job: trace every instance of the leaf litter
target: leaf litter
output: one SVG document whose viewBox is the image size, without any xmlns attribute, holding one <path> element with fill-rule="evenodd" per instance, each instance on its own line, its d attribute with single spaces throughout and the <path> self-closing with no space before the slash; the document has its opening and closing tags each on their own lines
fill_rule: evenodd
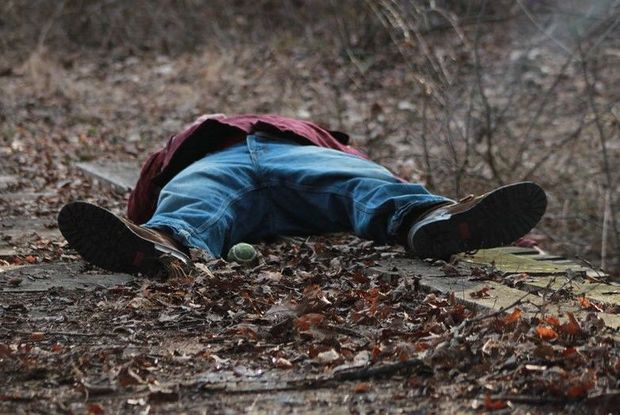
<svg viewBox="0 0 620 415">
<path fill-rule="evenodd" d="M 620 359 L 617 336 L 596 315 L 603 307 L 585 296 L 571 300 L 587 314 L 578 318 L 572 314 L 527 316 L 518 307 L 496 315 L 470 309 L 456 299 L 458 295 L 421 292 L 417 279 L 394 270 L 386 274 L 374 268 L 384 258 L 405 256 L 401 249 L 381 246 L 346 235 L 286 239 L 259 246 L 261 265 L 249 269 L 198 253 L 195 267 L 173 278 L 147 279 L 139 278 L 128 284 L 85 291 L 56 288 L 40 293 L 2 292 L 0 306 L 0 410 L 7 412 L 22 410 L 77 413 L 148 412 L 149 407 L 171 412 L 179 406 L 199 410 L 205 406 L 215 412 L 228 408 L 245 411 L 260 394 L 267 400 L 284 391 L 303 393 L 304 400 L 296 408 L 329 404 L 344 405 L 357 412 L 366 405 L 379 400 L 385 409 L 416 404 L 417 408 L 498 411 L 522 407 L 531 413 L 567 410 L 587 405 L 593 411 L 619 407 Z M 110 90 L 104 82 L 87 85 L 74 78 L 75 90 L 45 94 L 35 107 L 8 84 L 6 92 L 19 98 L 6 107 L 16 121 L 7 122 L 0 147 L 7 162 L 3 172 L 20 176 L 11 192 L 21 195 L 14 199 L 0 198 L 3 231 L 17 218 L 41 219 L 35 230 L 1 240 L 17 252 L 1 259 L 1 268 L 56 262 L 80 263 L 81 271 L 95 275 L 104 274 L 79 260 L 58 234 L 54 224 L 56 212 L 67 200 L 84 199 L 122 214 L 125 197 L 114 190 L 94 184 L 71 166 L 73 162 L 106 155 L 127 161 L 153 147 L 163 135 L 157 120 L 172 119 L 168 133 L 178 129 L 187 115 L 178 112 L 179 102 L 160 98 L 157 105 L 146 102 L 147 93 L 129 81 L 97 104 L 97 92 Z M 441 268 L 452 277 L 517 284 L 528 275 L 513 276 L 512 283 L 492 269 L 479 268 L 466 275 L 457 265 L 445 263 Z M 140 67 L 144 85 L 177 85 L 165 74 L 152 74 Z M 323 73 L 304 73 L 317 91 L 329 87 L 313 80 L 331 78 Z M 243 71 L 253 72 L 254 54 L 239 57 Z M 128 61 L 119 61 L 116 69 L 124 74 L 139 70 Z M 91 79 L 106 79 L 105 72 L 92 65 L 82 69 L 93 72 Z M 471 298 L 488 298 L 495 294 L 487 287 L 471 294 Z M 129 131 L 148 139 L 128 140 L 118 138 Z M 25 283 L 21 278 L 6 281 L 8 288 L 18 288 Z M 316 389 L 339 392 L 328 398 L 321 398 Z M 374 97 L 351 97 L 351 102 L 372 102 Z M 78 109 L 71 104 L 85 99 L 90 108 Z M 341 84 L 350 74 L 334 73 Z M 231 100 L 226 112 L 245 100 Z M 123 113 L 105 106 L 122 107 Z"/>
<path fill-rule="evenodd" d="M 587 321 L 578 321 L 573 314 L 540 318 L 525 317 L 519 308 L 468 324 L 477 314 L 449 295 L 421 293 L 407 276 L 386 280 L 376 271 L 365 272 L 385 253 L 399 258 L 405 254 L 399 249 L 375 246 L 345 234 L 258 245 L 262 254 L 261 265 L 251 269 L 217 259 L 202 260 L 186 275 L 173 278 L 151 279 L 139 278 L 130 284 L 87 292 L 60 291 L 47 293 L 50 314 L 55 309 L 63 318 L 56 320 L 35 319 L 29 310 L 23 311 L 4 305 L 0 364 L 5 375 L 1 400 L 7 402 L 42 399 L 59 408 L 81 396 L 91 401 L 86 408 L 89 412 L 137 406 L 136 401 L 152 405 L 168 405 L 201 393 L 204 373 L 222 373 L 222 378 L 208 387 L 219 385 L 230 393 L 257 390 L 297 390 L 353 382 L 348 388 L 357 396 L 373 392 L 384 379 L 397 382 L 402 397 L 432 399 L 443 396 L 461 399 L 462 404 L 491 411 L 525 403 L 530 396 L 537 405 L 565 406 L 578 403 L 580 399 L 619 389 L 620 355 L 614 336 L 590 314 Z M 33 307 L 37 297 L 19 296 L 7 301 Z M 43 381 L 58 384 L 58 393 L 50 394 L 35 386 Z M 131 394 L 132 403 L 116 401 L 113 397 Z M 26 399 L 24 385 L 39 393 Z M 63 297 L 70 308 L 53 306 Z M 275 380 L 264 380 L 273 372 L 282 372 Z"/>
</svg>

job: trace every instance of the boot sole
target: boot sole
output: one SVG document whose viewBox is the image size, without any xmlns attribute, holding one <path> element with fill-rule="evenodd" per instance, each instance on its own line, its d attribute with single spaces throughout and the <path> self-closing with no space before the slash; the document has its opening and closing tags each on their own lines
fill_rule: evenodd
<svg viewBox="0 0 620 415">
<path fill-rule="evenodd" d="M 489 193 L 475 205 L 466 211 L 433 219 L 412 228 L 409 237 L 409 244 L 415 256 L 446 259 L 457 253 L 480 249 L 484 249 L 508 245 L 527 233 L 536 225 L 543 215 L 546 209 L 547 201 L 544 191 L 537 184 L 530 182 L 522 182 L 501 187 Z"/>
<path fill-rule="evenodd" d="M 58 214 L 58 224 L 60 231 L 68 242 L 70 247 L 75 249 L 85 260 L 108 271 L 136 274 L 154 275 L 161 266 L 158 258 L 163 254 L 157 250 L 154 243 L 136 234 L 119 218 L 111 212 L 103 208 L 84 202 L 73 202 L 64 206 Z"/>
</svg>

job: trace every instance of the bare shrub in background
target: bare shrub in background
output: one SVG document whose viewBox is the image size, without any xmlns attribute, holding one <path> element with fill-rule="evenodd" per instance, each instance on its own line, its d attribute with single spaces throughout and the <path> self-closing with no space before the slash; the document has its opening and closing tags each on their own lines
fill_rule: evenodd
<svg viewBox="0 0 620 415">
<path fill-rule="evenodd" d="M 46 49 L 63 56 L 63 65 L 71 67 L 72 56 L 88 54 L 105 57 L 142 56 L 150 53 L 172 55 L 204 49 L 222 50 L 243 44 L 255 48 L 256 59 L 275 59 L 273 50 L 293 45 L 303 53 L 314 53 L 330 75 L 344 61 L 349 84 L 339 78 L 325 79 L 333 102 L 325 102 L 310 112 L 370 137 L 365 146 L 375 157 L 388 149 L 393 153 L 401 151 L 384 138 L 404 128 L 408 137 L 406 158 L 414 156 L 429 187 L 438 192 L 459 196 L 518 180 L 534 180 L 544 185 L 550 196 L 549 212 L 540 228 L 546 235 L 546 244 L 554 250 L 587 258 L 613 270 L 620 270 L 620 208 L 618 160 L 620 156 L 620 72 L 620 0 L 577 1 L 524 0 L 468 1 L 428 0 L 135 0 L 6 0 L 0 3 L 0 74 L 19 62 L 41 72 L 46 59 L 39 59 Z M 385 92 L 404 105 L 396 111 L 372 105 L 367 118 L 357 122 L 347 115 L 352 99 L 344 99 L 350 89 L 359 91 L 384 88 L 380 78 L 399 65 L 406 68 L 404 76 L 389 81 L 399 87 Z M 275 97 L 269 110 L 278 111 L 287 103 Z M 293 90 L 302 85 L 305 75 L 301 75 L 288 86 Z M 42 88 L 59 82 L 52 73 Z M 238 56 L 228 57 L 227 65 L 239 65 Z M 70 85 L 55 86 L 65 91 Z M 383 111 L 385 118 L 373 116 Z M 381 128 L 371 131 L 378 122 Z"/>
<path fill-rule="evenodd" d="M 620 151 L 619 121 L 620 75 L 617 69 L 620 62 L 620 1 L 573 2 L 559 1 L 479 1 L 467 2 L 392 0 L 367 0 L 367 4 L 377 15 L 410 68 L 421 94 L 420 110 L 411 114 L 412 138 L 420 159 L 426 166 L 429 185 L 450 194 L 458 194 L 520 180 L 536 180 L 550 192 L 550 209 L 543 227 L 549 239 L 569 254 L 599 259 L 602 266 L 617 270 L 619 265 L 620 238 L 618 218 L 620 172 L 617 168 Z"/>
<path fill-rule="evenodd" d="M 25 59 L 31 51 L 44 45 L 69 52 L 92 50 L 125 54 L 138 54 L 150 51 L 167 54 L 177 54 L 206 47 L 229 48 L 241 43 L 261 44 L 266 39 L 276 42 L 287 41 L 281 34 L 294 35 L 299 39 L 334 39 L 334 30 L 343 29 L 366 40 L 362 47 L 374 47 L 382 38 L 375 37 L 378 24 L 360 24 L 373 13 L 356 0 L 162 0 L 6 0 L 0 3 L 0 51 L 5 59 Z M 345 23 L 334 29 L 334 18 Z"/>
</svg>

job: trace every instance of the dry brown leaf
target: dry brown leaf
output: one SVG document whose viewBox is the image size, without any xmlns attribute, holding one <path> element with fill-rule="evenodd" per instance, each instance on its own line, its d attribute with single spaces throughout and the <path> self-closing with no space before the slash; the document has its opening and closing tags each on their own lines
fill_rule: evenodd
<svg viewBox="0 0 620 415">
<path fill-rule="evenodd" d="M 274 366 L 280 369 L 289 369 L 293 367 L 293 364 L 287 359 L 281 357 L 273 359 Z"/>
<path fill-rule="evenodd" d="M 577 299 L 580 305 L 583 309 L 589 309 L 591 305 L 588 299 L 584 296 L 580 297 L 577 298 Z"/>
<path fill-rule="evenodd" d="M 257 332 L 253 328 L 246 325 L 241 325 L 232 328 L 226 333 L 231 334 L 237 335 L 239 336 L 256 340 L 258 336 Z"/>
<path fill-rule="evenodd" d="M 603 310 L 602 308 L 588 300 L 585 296 L 577 297 L 577 299 L 581 308 L 585 310 L 589 310 L 598 312 L 602 312 Z"/>
<path fill-rule="evenodd" d="M 449 295 L 449 303 L 452 307 L 453 306 L 457 304 L 456 294 L 454 292 L 450 292 Z"/>
<path fill-rule="evenodd" d="M 354 387 L 352 389 L 354 393 L 367 393 L 371 388 L 371 384 L 367 382 L 361 382 L 354 385 Z"/>
<path fill-rule="evenodd" d="M 93 403 L 88 405 L 88 414 L 99 415 L 105 413 L 104 408 L 101 404 L 97 403 Z"/>
<path fill-rule="evenodd" d="M 41 332 L 32 332 L 30 336 L 30 340 L 36 342 L 41 341 L 45 339 L 45 333 Z"/>
<path fill-rule="evenodd" d="M 145 382 L 141 377 L 130 368 L 124 366 L 121 370 L 117 376 L 117 380 L 121 386 L 125 387 L 133 385 L 141 384 Z"/>
<path fill-rule="evenodd" d="M 577 335 L 581 334 L 582 330 L 579 324 L 572 313 L 568 311 L 567 315 L 569 319 L 570 320 L 566 323 L 562 324 L 560 327 L 560 331 L 565 334 L 572 335 Z"/>
<path fill-rule="evenodd" d="M 475 292 L 471 292 L 470 295 L 473 298 L 483 298 L 490 297 L 490 296 L 489 292 L 491 288 L 489 287 L 485 287 Z"/>
<path fill-rule="evenodd" d="M 550 327 L 540 325 L 536 328 L 536 332 L 541 339 L 548 341 L 556 339 L 558 336 L 557 332 Z"/>
<path fill-rule="evenodd" d="M 8 284 L 14 287 L 17 286 L 19 286 L 23 281 L 23 279 L 19 277 L 10 277 L 7 281 Z"/>
<path fill-rule="evenodd" d="M 0 358 L 8 357 L 12 354 L 11 349 L 8 345 L 0 343 Z"/>
<path fill-rule="evenodd" d="M 336 362 L 340 360 L 341 360 L 341 358 L 340 354 L 333 349 L 323 352 L 319 353 L 316 357 L 316 360 L 320 363 L 324 364 L 328 364 Z"/>
<path fill-rule="evenodd" d="M 517 321 L 521 318 L 522 312 L 519 308 L 515 308 L 513 312 L 509 315 L 504 318 L 503 321 L 505 324 L 509 324 L 513 323 Z"/>
<path fill-rule="evenodd" d="M 484 407 L 485 409 L 490 411 L 502 409 L 507 408 L 508 406 L 507 402 L 505 400 L 497 399 L 493 399 L 489 396 L 487 395 L 484 400 Z"/>
<path fill-rule="evenodd" d="M 587 396 L 588 392 L 593 389 L 596 383 L 596 373 L 588 369 L 579 379 L 574 379 L 574 382 L 566 389 L 565 394 L 567 397 L 574 398 L 581 398 Z"/>
<path fill-rule="evenodd" d="M 562 352 L 562 356 L 565 357 L 569 357 L 573 356 L 578 353 L 577 349 L 576 349 L 573 347 L 566 347 Z"/>
<path fill-rule="evenodd" d="M 548 316 L 545 318 L 545 322 L 554 327 L 556 327 L 560 326 L 560 321 L 557 317 L 553 316 Z"/>
<path fill-rule="evenodd" d="M 383 351 L 379 345 L 375 345 L 372 350 L 371 355 L 373 360 L 375 360 L 380 357 Z"/>
<path fill-rule="evenodd" d="M 309 313 L 303 315 L 299 317 L 295 320 L 295 325 L 299 331 L 306 331 L 313 327 L 321 325 L 325 319 L 325 315 L 318 313 Z"/>
<path fill-rule="evenodd" d="M 422 341 L 419 341 L 414 344 L 414 345 L 416 352 L 419 352 L 427 350 L 429 347 L 430 349 L 430 343 Z"/>
</svg>

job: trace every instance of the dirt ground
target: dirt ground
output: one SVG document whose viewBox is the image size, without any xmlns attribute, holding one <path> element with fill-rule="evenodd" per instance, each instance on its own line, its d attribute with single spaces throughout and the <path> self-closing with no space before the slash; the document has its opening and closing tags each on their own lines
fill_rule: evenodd
<svg viewBox="0 0 620 415">
<path fill-rule="evenodd" d="M 259 244 L 261 264 L 248 268 L 195 254 L 196 266 L 170 278 L 150 279 L 105 273 L 84 263 L 59 235 L 55 220 L 59 208 L 69 200 L 87 200 L 123 214 L 127 195 L 97 183 L 74 166 L 78 162 L 104 158 L 138 162 L 200 113 L 270 112 L 311 119 L 352 133 L 354 143 L 401 176 L 415 181 L 430 181 L 421 165 L 420 142 L 411 142 L 410 113 L 420 110 L 407 86 L 411 68 L 384 55 L 351 65 L 346 55 L 328 58 L 300 42 L 281 39 L 277 46 L 212 47 L 173 56 L 158 54 L 61 53 L 41 47 L 16 64 L 0 64 L 0 413 L 424 413 L 616 413 L 620 407 L 620 354 L 618 330 L 604 326 L 599 313 L 620 314 L 618 305 L 578 297 L 568 288 L 534 291 L 544 304 L 581 309 L 579 315 L 569 312 L 525 314 L 518 302 L 501 314 L 469 307 L 457 293 L 434 293 L 420 287 L 418 266 L 467 281 L 492 281 L 510 287 L 520 283 L 490 268 L 464 269 L 455 264 L 425 263 L 407 258 L 402 248 L 380 246 L 346 235 L 283 239 Z M 585 253 L 600 252 L 581 219 L 558 223 L 566 203 L 562 175 L 553 173 L 548 176 L 551 214 L 530 236 L 546 249 Z M 411 261 L 412 268 L 381 270 L 380 265 L 392 258 Z M 493 182 L 482 173 L 469 181 L 473 191 L 483 190 Z M 531 80 L 533 90 L 554 81 L 538 71 Z M 437 171 L 435 190 L 449 192 L 452 186 L 437 178 L 448 172 Z M 580 148 L 576 143 L 569 168 L 580 169 Z M 574 200 L 586 213 L 600 208 L 583 198 Z M 523 61 L 547 61 L 545 53 L 529 56 L 523 47 Z M 574 127 L 566 112 L 556 131 Z M 563 243 L 574 230 L 576 241 Z M 490 73 L 490 82 L 504 74 Z M 475 295 L 493 297 L 484 289 Z"/>
<path fill-rule="evenodd" d="M 404 258 L 401 249 L 377 246 L 347 235 L 278 241 L 260 245 L 261 263 L 250 269 L 218 259 L 196 258 L 197 268 L 176 277 L 158 280 L 103 273 L 80 261 L 63 246 L 61 258 L 42 259 L 44 251 L 27 249 L 30 254 L 11 257 L 0 276 L 1 321 L 0 364 L 3 372 L 0 406 L 5 413 L 320 413 L 453 413 L 457 412 L 540 413 L 563 411 L 575 413 L 613 413 L 617 407 L 620 366 L 617 333 L 605 327 L 594 311 L 578 322 L 570 316 L 545 314 L 533 318 L 522 316 L 518 306 L 506 313 L 476 312 L 465 307 L 454 294 L 442 295 L 421 291 L 415 273 L 408 267 L 385 274 L 375 266 L 390 258 Z M 458 276 L 464 279 L 497 278 L 479 271 Z M 426 264 L 441 276 L 450 267 Z M 566 296 L 548 303 L 569 304 Z M 64 245 L 56 237 L 51 245 Z M 618 312 L 608 306 L 605 312 Z"/>
</svg>

